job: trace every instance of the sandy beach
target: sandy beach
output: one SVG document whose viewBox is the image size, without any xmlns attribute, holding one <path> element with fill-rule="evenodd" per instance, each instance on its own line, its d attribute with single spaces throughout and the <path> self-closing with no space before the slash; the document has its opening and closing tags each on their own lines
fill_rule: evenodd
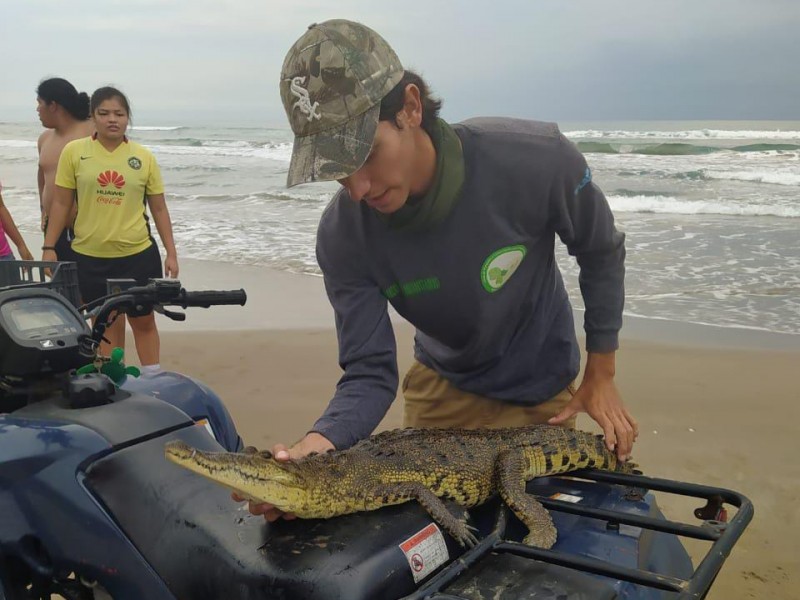
<svg viewBox="0 0 800 600">
<path fill-rule="evenodd" d="M 388 275 L 380 287 L 423 310 L 434 288 L 472 320 L 502 331 L 509 313 L 457 296 L 462 285 L 448 285 L 448 275 L 475 262 L 473 278 L 503 303 L 515 290 L 502 286 L 519 266 L 533 274 L 557 264 L 562 278 L 535 292 L 542 307 L 561 281 L 574 303 L 576 333 L 583 347 L 583 299 L 613 304 L 621 247 L 610 226 L 624 234 L 625 318 L 616 359 L 616 383 L 640 430 L 631 458 L 646 476 L 735 490 L 750 499 L 756 513 L 705 597 L 711 600 L 800 600 L 800 130 L 800 72 L 794 64 L 800 51 L 800 2 L 724 2 L 664 2 L 547 2 L 461 3 L 433 2 L 396 8 L 383 2 L 187 2 L 114 3 L 114 11 L 99 11 L 91 2 L 0 2 L 4 53 L 9 56 L 0 93 L 0 183 L 3 229 L 11 232 L 10 214 L 36 259 L 45 251 L 43 227 L 55 235 L 73 187 L 79 250 L 88 254 L 121 254 L 141 229 L 140 208 L 164 260 L 164 245 L 178 252 L 181 284 L 189 291 L 245 289 L 247 305 L 185 310 L 185 322 L 157 315 L 161 368 L 193 377 L 220 395 L 246 445 L 264 449 L 301 440 L 326 408 L 341 376 L 334 319 L 317 262 L 316 242 L 321 220 L 353 235 L 346 242 Z M 58 498 L 58 458 L 93 452 L 71 471 L 100 509 L 137 502 L 113 489 L 115 465 L 135 465 L 139 442 L 154 443 L 193 420 L 116 443 L 101 410 L 82 421 L 26 436 L 20 448 L 45 446 L 54 458 L 2 457 L 12 467 L 0 477 L 0 600 L 20 587 L 47 598 L 51 587 L 72 598 L 113 576 L 127 585 L 150 568 L 170 590 L 176 587 L 172 569 L 216 578 L 218 562 L 206 552 L 217 540 L 176 553 L 164 528 L 112 509 L 109 523 L 95 523 L 81 502 L 66 533 L 83 525 L 90 541 L 113 529 L 154 533 L 146 548 L 137 536 L 127 536 L 139 555 L 126 572 L 113 549 L 102 562 L 77 549 L 66 563 L 58 560 L 59 539 L 34 527 L 35 513 L 24 509 L 42 498 Z M 28 415 L 16 406 L 58 393 L 92 400 L 96 391 L 56 371 L 59 339 L 42 339 L 44 382 L 2 373 L 0 398 L 11 395 L 10 432 Z M 371 225 L 359 233 L 326 208 L 342 189 L 397 230 L 375 245 Z M 667 519 L 700 526 L 694 513 L 704 501 L 656 492 L 657 506 Z M 414 328 L 391 309 L 400 381 L 414 361 Z M 403 399 L 400 392 L 375 431 L 402 427 Z M 182 508 L 169 511 L 175 530 L 205 532 Z M 54 580 L 16 586 L 20 555 L 33 571 Z M 432 566 L 426 551 L 409 551 L 414 580 Z M 681 538 L 696 568 L 711 544 Z M 16 322 L 20 329 L 56 322 L 31 310 Z M 547 267 L 523 258 L 555 243 L 555 253 Z M 161 488 L 142 486 L 161 508 L 172 509 Z M 140 366 L 128 324 L 125 363 Z M 312 561 L 310 589 L 319 590 L 322 561 Z M 53 481 L 25 480 L 27 462 Z M 601 434 L 589 415 L 581 414 L 576 427 Z M 384 571 L 372 555 L 363 562 L 371 575 Z M 245 541 L 238 516 L 226 531 Z M 527 357 L 522 344 L 501 359 Z M 321 537 L 313 543 L 331 553 L 337 548 Z M 634 552 L 614 550 L 613 557 L 633 561 Z M 353 559 L 334 575 L 349 579 Z M 124 36 L 134 44 L 97 43 Z M 267 530 L 267 540 L 281 543 L 280 532 Z M 113 424 L 135 432 L 131 418 Z M 187 491 L 164 472 L 173 490 Z M 380 528 L 394 523 L 381 512 Z M 183 494 L 189 503 L 204 494 Z"/>
<path fill-rule="evenodd" d="M 617 381 L 626 402 L 640 424 L 640 436 L 634 450 L 634 458 L 648 475 L 730 488 L 746 494 L 755 504 L 755 518 L 724 567 L 709 597 L 715 600 L 759 598 L 800 599 L 800 509 L 800 468 L 789 453 L 797 447 L 796 434 L 800 413 L 800 395 L 794 374 L 800 362 L 800 336 L 715 328 L 652 320 L 627 319 L 619 352 Z M 333 319 L 320 278 L 202 261 L 183 261 L 181 279 L 187 289 L 246 288 L 249 297 L 247 306 L 191 310 L 185 323 L 160 322 L 162 333 L 162 366 L 194 376 L 211 386 L 224 399 L 246 443 L 267 448 L 276 442 L 290 443 L 302 435 L 327 404 L 339 376 Z M 407 369 L 412 356 L 413 328 L 395 318 L 400 373 Z M 692 520 L 690 511 L 699 504 L 671 496 L 659 496 L 659 503 L 670 518 Z M 380 428 L 400 426 L 402 401 L 395 402 Z M 583 414 L 578 427 L 594 429 L 594 423 Z M 693 555 L 706 545 L 690 546 Z"/>
</svg>

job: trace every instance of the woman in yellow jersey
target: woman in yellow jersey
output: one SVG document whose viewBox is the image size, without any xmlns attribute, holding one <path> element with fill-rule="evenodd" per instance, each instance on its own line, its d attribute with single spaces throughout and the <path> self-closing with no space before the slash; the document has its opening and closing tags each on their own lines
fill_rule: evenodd
<svg viewBox="0 0 800 600">
<path fill-rule="evenodd" d="M 164 189 L 159 167 L 150 151 L 125 137 L 131 111 L 128 101 L 123 93 L 113 87 L 101 87 L 92 94 L 90 106 L 96 132 L 90 137 L 75 140 L 67 144 L 61 154 L 56 174 L 55 189 L 43 251 L 42 260 L 57 260 L 55 244 L 66 224 L 74 193 L 78 197 L 72 249 L 76 256 L 81 295 L 85 303 L 106 295 L 106 280 L 110 278 L 132 278 L 142 283 L 151 278 L 178 276 L 178 265 L 170 218 L 164 196 Z M 160 343 L 153 312 L 129 318 L 143 374 L 154 373 L 159 370 Z M 125 319 L 121 317 L 105 333 L 110 343 L 100 348 L 107 356 L 113 347 L 124 347 Z M 148 206 L 167 254 L 162 272 L 160 253 L 152 236 L 147 211 Z"/>
</svg>

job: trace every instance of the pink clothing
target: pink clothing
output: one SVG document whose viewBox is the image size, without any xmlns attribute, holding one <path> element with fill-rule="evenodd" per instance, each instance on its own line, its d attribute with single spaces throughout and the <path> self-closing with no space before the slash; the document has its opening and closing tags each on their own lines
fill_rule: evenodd
<svg viewBox="0 0 800 600">
<path fill-rule="evenodd" d="M 0 257 L 2 257 L 11 254 L 12 252 L 11 248 L 9 244 L 3 228 L 2 223 L 0 223 Z"/>
<path fill-rule="evenodd" d="M 8 255 L 12 253 L 12 251 L 5 233 L 3 226 L 2 221 L 0 221 L 0 257 Z M 0 184 L 0 193 L 2 190 L 2 184 Z M 0 206 L 2 203 L 0 200 Z"/>
</svg>

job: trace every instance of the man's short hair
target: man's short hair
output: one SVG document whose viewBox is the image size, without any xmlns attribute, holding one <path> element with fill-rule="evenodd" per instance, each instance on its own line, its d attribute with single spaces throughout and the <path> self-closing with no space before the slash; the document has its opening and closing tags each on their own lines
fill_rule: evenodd
<svg viewBox="0 0 800 600">
<path fill-rule="evenodd" d="M 403 109 L 405 98 L 405 90 L 409 84 L 413 84 L 419 89 L 422 106 L 422 128 L 431 136 L 433 128 L 442 106 L 442 101 L 432 96 L 428 85 L 420 75 L 410 70 L 405 70 L 403 77 L 387 95 L 381 100 L 379 120 L 384 121 L 394 121 L 397 126 L 396 116 Z"/>
</svg>

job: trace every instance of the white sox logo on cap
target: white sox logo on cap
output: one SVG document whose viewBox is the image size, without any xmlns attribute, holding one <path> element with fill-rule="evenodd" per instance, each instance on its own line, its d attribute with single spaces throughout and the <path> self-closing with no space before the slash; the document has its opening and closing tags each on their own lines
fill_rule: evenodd
<svg viewBox="0 0 800 600">
<path fill-rule="evenodd" d="M 306 77 L 296 77 L 291 80 L 290 88 L 291 94 L 299 99 L 293 105 L 293 109 L 299 109 L 311 122 L 315 119 L 321 119 L 322 115 L 318 112 L 319 102 L 310 103 L 309 91 L 301 86 L 305 81 Z"/>
</svg>

